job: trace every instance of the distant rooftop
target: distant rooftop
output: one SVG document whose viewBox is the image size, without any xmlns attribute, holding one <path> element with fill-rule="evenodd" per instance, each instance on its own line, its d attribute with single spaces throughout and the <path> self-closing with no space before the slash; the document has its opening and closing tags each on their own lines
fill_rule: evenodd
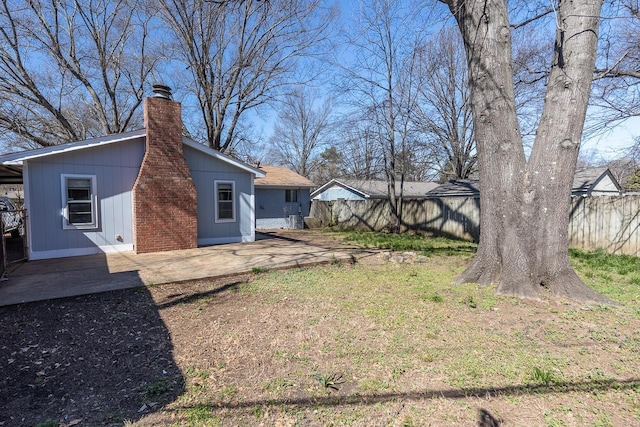
<svg viewBox="0 0 640 427">
<path fill-rule="evenodd" d="M 462 197 L 477 198 L 480 194 L 480 189 L 479 180 L 453 180 L 440 185 L 428 193 L 428 198 L 453 197 Z"/>
<path fill-rule="evenodd" d="M 258 168 L 267 174 L 264 178 L 257 178 L 254 182 L 255 186 L 268 187 L 268 186 L 275 187 L 302 187 L 311 188 L 316 186 L 312 181 L 301 175 L 285 167 L 277 166 L 261 166 Z"/>
<path fill-rule="evenodd" d="M 577 169 L 575 173 L 572 191 L 577 191 L 581 190 L 585 191 L 592 187 L 601 176 L 607 172 L 608 168 L 606 167 L 593 167 L 591 168 L 587 168 Z"/>
<path fill-rule="evenodd" d="M 332 179 L 314 192 L 311 197 L 335 185 L 352 190 L 365 198 L 388 198 L 387 182 L 383 180 L 351 179 Z M 403 184 L 403 197 L 413 198 L 418 197 L 425 197 L 428 192 L 438 186 L 438 183 L 432 182 L 425 182 L 405 181 Z M 400 182 L 396 180 L 396 192 L 399 193 L 400 189 Z"/>
<path fill-rule="evenodd" d="M 439 186 L 428 193 L 428 198 L 451 197 L 479 197 L 480 193 L 480 184 L 479 180 L 468 180 L 452 180 Z M 614 184 L 617 185 L 615 179 L 610 173 L 607 167 L 600 167 L 598 168 L 586 168 L 577 170 L 574 176 L 572 192 L 575 195 L 587 194 L 600 182 L 603 177 L 608 175 Z"/>
</svg>

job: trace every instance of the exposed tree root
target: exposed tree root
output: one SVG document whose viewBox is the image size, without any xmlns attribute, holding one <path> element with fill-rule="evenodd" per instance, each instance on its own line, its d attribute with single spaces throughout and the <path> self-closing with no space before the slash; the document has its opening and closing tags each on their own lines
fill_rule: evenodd
<svg viewBox="0 0 640 427">
<path fill-rule="evenodd" d="M 539 301 L 541 300 L 538 289 L 537 290 L 531 281 L 525 278 L 518 280 L 500 281 L 497 286 L 496 290 L 496 294 L 501 295 L 519 297 L 517 298 L 529 299 Z M 523 281 L 525 283 L 530 282 L 525 286 L 522 285 Z"/>
<path fill-rule="evenodd" d="M 488 261 L 484 259 L 480 255 L 476 255 L 471 264 L 458 278 L 454 284 L 459 285 L 466 283 L 476 283 L 484 286 L 488 286 L 496 283 L 499 281 L 501 269 L 501 265 L 497 262 Z"/>
<path fill-rule="evenodd" d="M 590 303 L 611 305 L 615 305 L 615 302 L 603 295 L 597 292 L 583 282 L 577 275 L 573 269 L 567 268 L 562 271 L 553 278 L 539 281 L 541 288 L 546 288 L 551 294 L 584 303 Z"/>
<path fill-rule="evenodd" d="M 497 285 L 496 294 L 540 301 L 543 295 L 550 293 L 556 296 L 573 300 L 581 303 L 615 305 L 614 301 L 597 292 L 584 283 L 569 266 L 553 277 L 537 278 L 533 279 L 522 274 L 502 274 L 501 264 L 494 262 L 488 264 L 476 256 L 471 264 L 458 278 L 454 284 L 458 285 L 468 283 L 476 283 L 483 286 L 492 285 Z"/>
</svg>

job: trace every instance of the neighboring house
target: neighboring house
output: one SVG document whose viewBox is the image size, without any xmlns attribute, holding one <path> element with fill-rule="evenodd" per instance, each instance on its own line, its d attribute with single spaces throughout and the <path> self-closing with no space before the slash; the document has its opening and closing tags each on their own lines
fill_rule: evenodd
<svg viewBox="0 0 640 427">
<path fill-rule="evenodd" d="M 382 180 L 344 179 L 333 179 L 311 193 L 311 199 L 316 200 L 324 201 L 345 200 L 387 199 L 388 195 L 387 182 Z M 424 198 L 430 190 L 435 188 L 440 184 L 433 182 L 404 182 L 403 187 L 403 197 L 408 198 Z M 396 181 L 396 194 L 400 193 L 400 183 Z"/>
<path fill-rule="evenodd" d="M 599 168 L 585 168 L 577 170 L 574 176 L 572 192 L 572 196 L 581 196 L 585 197 L 589 196 L 608 195 L 619 195 L 623 192 L 622 188 L 609 169 L 605 167 Z"/>
<path fill-rule="evenodd" d="M 427 193 L 427 198 L 457 197 L 474 198 L 480 198 L 479 180 L 467 179 L 465 180 L 451 180 L 438 186 Z"/>
<path fill-rule="evenodd" d="M 587 168 L 576 171 L 571 195 L 585 197 L 603 195 L 618 195 L 622 193 L 622 189 L 608 168 Z M 441 185 L 430 191 L 426 197 L 431 198 L 455 197 L 480 198 L 480 188 L 478 180 L 452 180 Z"/>
<path fill-rule="evenodd" d="M 154 96 L 146 99 L 144 105 L 145 129 L 66 144 L 0 156 L 0 183 L 24 182 L 24 197 L 26 210 L 29 259 L 40 259 L 125 251 L 141 253 L 193 248 L 202 245 L 255 240 L 254 178 L 265 176 L 262 171 L 209 148 L 182 135 L 181 104 L 171 100 L 171 94 L 167 87 L 154 85 Z"/>
<path fill-rule="evenodd" d="M 256 229 L 286 228 L 303 228 L 303 218 L 309 215 L 310 203 L 310 190 L 316 186 L 312 181 L 285 167 L 275 166 L 260 166 L 261 170 L 266 173 L 266 177 L 255 179 L 256 217 Z"/>
</svg>

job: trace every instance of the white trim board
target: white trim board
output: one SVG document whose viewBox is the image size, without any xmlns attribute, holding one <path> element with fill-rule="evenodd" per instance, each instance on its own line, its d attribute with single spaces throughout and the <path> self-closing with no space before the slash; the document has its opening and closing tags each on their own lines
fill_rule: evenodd
<svg viewBox="0 0 640 427">
<path fill-rule="evenodd" d="M 133 252 L 133 244 L 124 244 L 120 245 L 99 246 L 84 248 L 76 248 L 55 250 L 43 251 L 29 251 L 29 260 L 38 260 L 56 258 L 62 258 L 79 256 L 125 252 Z"/>
</svg>

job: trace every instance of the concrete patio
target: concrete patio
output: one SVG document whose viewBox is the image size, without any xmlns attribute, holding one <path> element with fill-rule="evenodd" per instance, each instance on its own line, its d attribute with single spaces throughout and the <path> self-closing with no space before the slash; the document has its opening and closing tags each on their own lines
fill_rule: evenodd
<svg viewBox="0 0 640 427">
<path fill-rule="evenodd" d="M 312 240 L 295 239 L 295 233 L 266 232 L 258 233 L 256 242 L 219 245 L 194 249 L 145 254 L 123 253 L 32 261 L 16 264 L 9 269 L 6 280 L 0 283 L 0 306 L 144 286 L 232 275 L 250 272 L 254 269 L 278 269 L 304 266 L 341 260 L 354 260 L 357 252 L 361 255 L 363 251 L 343 245 L 315 245 Z"/>
</svg>

